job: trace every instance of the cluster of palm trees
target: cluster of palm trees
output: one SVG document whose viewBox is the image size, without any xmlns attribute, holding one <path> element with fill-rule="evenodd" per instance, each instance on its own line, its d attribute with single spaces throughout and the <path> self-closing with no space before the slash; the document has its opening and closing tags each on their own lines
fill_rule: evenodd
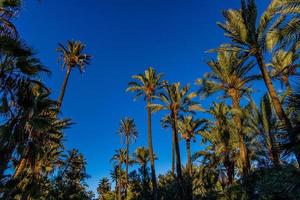
<svg viewBox="0 0 300 200">
<path fill-rule="evenodd" d="M 217 55 L 215 59 L 210 60 L 207 64 L 211 70 L 195 82 L 199 89 L 195 92 L 189 92 L 189 85 L 181 86 L 180 82 L 176 83 L 169 83 L 162 79 L 162 74 L 149 67 L 144 73 L 132 76 L 134 81 L 129 83 L 126 91 L 135 93 L 135 98 L 142 96 L 146 103 L 148 118 L 148 143 L 151 171 L 151 183 L 152 199 L 162 198 L 159 194 L 155 165 L 155 159 L 152 141 L 152 113 L 164 110 L 166 115 L 161 121 L 163 127 L 170 127 L 172 131 L 172 175 L 175 179 L 178 199 L 195 199 L 195 184 L 203 185 L 207 183 L 196 183 L 196 173 L 202 172 L 200 179 L 205 180 L 204 174 L 214 175 L 215 185 L 209 188 L 216 187 L 217 181 L 225 191 L 239 181 L 246 180 L 260 167 L 278 169 L 292 164 L 291 160 L 295 160 L 295 166 L 299 166 L 300 162 L 299 135 L 299 114 L 294 104 L 296 95 L 290 83 L 292 76 L 299 75 L 297 68 L 299 67 L 299 40 L 300 36 L 299 21 L 299 10 L 300 2 L 289 0 L 273 0 L 259 18 L 254 0 L 242 0 L 241 9 L 230 9 L 223 12 L 225 21 L 217 24 L 223 29 L 229 42 L 209 51 Z M 121 122 L 121 131 L 126 137 L 126 149 L 118 151 L 118 163 L 126 163 L 124 199 L 127 199 L 128 188 L 129 138 L 136 136 L 136 129 L 133 125 L 131 131 L 125 131 L 134 120 L 127 118 Z M 212 95 L 220 97 L 220 102 L 213 102 L 209 109 L 202 108 L 196 98 L 200 96 L 204 98 Z M 257 98 L 252 96 L 257 88 L 252 85 L 262 80 L 266 87 L 266 91 L 257 105 Z M 187 161 L 185 169 L 182 166 L 181 159 L 179 133 L 186 142 Z M 190 142 L 199 138 L 195 135 L 200 136 L 204 149 L 196 152 L 191 156 Z M 205 119 L 198 118 L 197 113 L 207 113 L 211 116 Z M 200 161 L 200 165 L 193 171 L 193 161 Z M 281 84 L 281 91 L 277 87 L 278 79 Z M 118 199 L 123 199 L 118 188 L 119 194 Z M 121 162 L 121 154 L 125 155 Z M 200 195 L 204 196 L 203 190 Z"/>
<path fill-rule="evenodd" d="M 73 182 L 77 182 L 77 188 L 81 188 L 81 194 L 85 193 L 86 186 L 81 185 L 86 177 L 84 165 L 86 164 L 82 156 L 77 151 L 73 150 L 69 158 L 64 159 L 66 149 L 63 144 L 64 138 L 63 130 L 67 128 L 71 125 L 71 120 L 61 118 L 59 114 L 68 78 L 72 69 L 77 68 L 82 72 L 85 66 L 90 61 L 90 56 L 84 53 L 84 45 L 78 41 L 69 41 L 67 47 L 60 44 L 58 50 L 61 54 L 63 66 L 67 68 L 67 73 L 58 102 L 50 98 L 50 89 L 39 79 L 44 73 L 49 74 L 50 72 L 40 61 L 30 48 L 21 39 L 12 21 L 16 16 L 21 7 L 21 1 L 9 0 L 0 2 L 0 38 L 1 42 L 0 53 L 0 92 L 1 98 L 0 113 L 1 117 L 0 132 L 0 199 L 66 199 L 62 196 L 67 193 L 61 193 L 62 197 L 54 198 L 55 194 L 51 197 L 50 193 L 54 194 L 54 187 L 56 191 L 63 190 L 62 187 L 72 187 Z M 77 177 L 67 177 L 63 180 L 73 180 L 72 184 L 55 184 L 59 181 L 52 178 L 54 173 L 67 167 L 70 162 L 82 163 L 76 169 L 72 168 L 73 172 L 77 170 L 81 171 L 82 176 Z M 59 177 L 63 177 L 68 174 L 64 173 Z M 86 195 L 89 199 L 91 195 Z"/>
</svg>

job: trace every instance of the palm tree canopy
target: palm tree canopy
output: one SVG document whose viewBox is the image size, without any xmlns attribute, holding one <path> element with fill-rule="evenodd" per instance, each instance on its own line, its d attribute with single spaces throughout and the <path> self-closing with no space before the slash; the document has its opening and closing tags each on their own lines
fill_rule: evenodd
<svg viewBox="0 0 300 200">
<path fill-rule="evenodd" d="M 125 135 L 123 136 L 128 137 L 134 140 L 137 138 L 138 134 L 138 132 L 133 118 L 125 117 L 127 118 L 122 119 L 120 123 L 120 126 L 118 131 L 120 135 Z"/>
<path fill-rule="evenodd" d="M 162 87 L 162 83 L 161 79 L 163 74 L 161 73 L 157 73 L 152 67 L 148 67 L 147 71 L 146 69 L 144 73 L 145 74 L 140 74 L 132 76 L 133 80 L 134 79 L 138 81 L 129 82 L 128 87 L 126 91 L 129 92 L 135 92 L 136 94 L 136 98 L 140 97 L 140 96 L 144 95 L 145 98 L 151 98 L 154 96 L 158 89 L 159 89 Z"/>
<path fill-rule="evenodd" d="M 208 62 L 208 66 L 211 68 L 212 72 L 206 73 L 202 79 L 198 79 L 197 84 L 201 86 L 199 92 L 204 96 L 208 96 L 212 94 L 220 91 L 224 91 L 226 97 L 230 96 L 233 91 L 238 92 L 240 96 L 246 93 L 250 93 L 251 89 L 248 83 L 261 77 L 257 75 L 248 75 L 250 70 L 253 68 L 254 64 L 253 62 L 246 62 L 247 57 L 240 52 L 236 51 L 229 51 L 220 49 L 217 56 L 217 60 L 212 60 Z"/>
<path fill-rule="evenodd" d="M 117 150 L 116 150 L 114 155 L 112 156 L 111 160 L 116 166 L 121 165 L 126 162 L 126 157 L 127 153 L 125 149 L 119 149 Z"/>
<path fill-rule="evenodd" d="M 165 84 L 165 88 L 164 86 L 165 91 L 164 93 L 160 93 L 159 98 L 161 100 L 162 104 L 156 103 L 158 104 L 152 104 L 151 106 L 153 110 L 154 113 L 163 109 L 172 111 L 172 112 L 177 114 L 180 112 L 188 112 L 193 113 L 196 111 L 201 111 L 203 110 L 200 106 L 198 102 L 192 100 L 196 97 L 197 97 L 197 93 L 193 92 L 190 93 L 188 92 L 190 87 L 189 85 L 182 87 L 181 86 L 180 82 L 169 85 L 166 81 Z"/>
<path fill-rule="evenodd" d="M 296 75 L 297 73 L 296 71 L 299 66 L 299 64 L 295 62 L 298 61 L 299 57 L 299 53 L 295 52 L 295 50 L 286 51 L 282 49 L 280 49 L 274 53 L 270 64 L 268 64 L 272 69 L 272 75 L 274 78 L 278 78 L 284 81 L 285 79 L 292 75 Z"/>
<path fill-rule="evenodd" d="M 87 64 L 88 66 L 91 59 L 91 55 L 88 55 L 84 53 L 85 47 L 85 45 L 79 41 L 68 41 L 67 46 L 66 48 L 63 44 L 59 43 L 59 48 L 58 46 L 57 51 L 61 53 L 60 59 L 61 59 L 63 63 L 63 67 L 78 68 L 81 73 L 84 72 L 85 67 Z"/>
<path fill-rule="evenodd" d="M 150 157 L 149 150 L 147 148 L 143 147 L 138 147 L 133 154 L 133 158 L 134 162 L 142 166 L 146 166 L 149 161 L 150 161 Z"/>
<path fill-rule="evenodd" d="M 182 137 L 189 140 L 195 137 L 195 134 L 206 129 L 207 124 L 207 120 L 203 119 L 193 119 L 195 118 L 191 115 L 187 116 L 184 116 L 178 123 L 179 132 L 180 132 Z"/>
</svg>

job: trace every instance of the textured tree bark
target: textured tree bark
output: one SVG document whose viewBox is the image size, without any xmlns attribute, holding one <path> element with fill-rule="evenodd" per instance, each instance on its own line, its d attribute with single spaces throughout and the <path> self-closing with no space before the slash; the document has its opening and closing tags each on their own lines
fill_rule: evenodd
<svg viewBox="0 0 300 200">
<path fill-rule="evenodd" d="M 121 197 L 121 186 L 122 182 L 121 181 L 122 177 L 121 170 L 121 164 L 119 164 L 119 170 L 118 168 L 119 174 L 118 172 L 119 176 L 118 174 L 119 177 L 117 178 L 121 179 L 117 182 L 119 182 L 118 187 L 118 200 L 122 200 Z"/>
<path fill-rule="evenodd" d="M 172 130 L 172 174 L 174 178 L 175 172 L 174 174 L 175 170 L 175 161 L 176 163 L 175 156 L 175 135 L 173 127 Z"/>
<path fill-rule="evenodd" d="M 178 132 L 177 128 L 178 126 L 177 113 L 173 112 L 172 111 L 172 115 L 174 120 L 173 127 L 175 138 L 175 144 L 176 162 L 176 166 L 177 178 L 179 193 L 179 197 L 180 199 L 184 199 L 185 194 L 184 196 L 183 180 L 181 166 L 180 150 L 178 136 Z"/>
<path fill-rule="evenodd" d="M 69 65 L 64 79 L 64 81 L 62 87 L 60 96 L 59 97 L 57 102 L 58 104 L 57 109 L 58 107 L 58 111 L 60 111 L 60 110 L 62 103 L 64 97 L 67 84 L 70 74 L 71 70 L 71 68 Z"/>
<path fill-rule="evenodd" d="M 248 150 L 244 141 L 244 135 L 242 129 L 241 119 L 239 115 L 240 114 L 235 114 L 234 117 L 234 121 L 235 121 L 238 132 L 239 142 L 240 153 L 240 157 L 242 161 L 243 169 L 243 176 L 245 177 L 249 175 L 250 171 L 250 163 L 248 155 Z M 233 108 L 239 110 L 240 110 L 240 99 L 239 95 L 237 91 L 233 91 L 231 98 L 232 97 Z"/>
<path fill-rule="evenodd" d="M 192 170 L 191 155 L 190 140 L 188 137 L 186 140 L 187 156 L 187 163 L 186 167 L 188 171 L 190 176 L 192 176 Z"/>
<path fill-rule="evenodd" d="M 188 171 L 189 175 L 188 179 L 187 180 L 187 199 L 192 200 L 193 198 L 193 183 L 192 178 L 193 174 L 192 170 L 191 153 L 190 140 L 188 137 L 186 140 L 187 156 L 187 165 L 186 167 Z"/>
<path fill-rule="evenodd" d="M 149 153 L 150 157 L 151 173 L 152 182 L 153 190 L 153 200 L 157 200 L 158 199 L 157 192 L 157 183 L 155 170 L 154 155 L 153 151 L 152 136 L 152 129 L 151 112 L 151 106 L 150 108 L 151 102 L 151 97 L 148 97 L 147 107 L 148 111 L 148 139 Z"/>
<path fill-rule="evenodd" d="M 271 80 L 271 78 L 267 70 L 267 68 L 264 62 L 264 59 L 262 54 L 261 51 L 257 51 L 255 55 L 256 60 L 260 69 L 261 73 L 271 99 L 273 106 L 278 117 L 282 122 L 284 126 L 285 126 L 288 133 L 290 142 L 294 145 L 298 140 L 294 133 L 293 134 L 292 125 L 289 119 L 284 111 L 280 101 L 278 97 L 273 84 Z M 295 150 L 295 155 L 297 159 L 298 165 L 300 165 L 300 154 L 299 150 Z"/>
<path fill-rule="evenodd" d="M 128 172 L 129 156 L 129 136 L 130 135 L 126 134 L 126 173 L 125 188 L 125 199 L 127 199 L 127 195 L 128 183 Z"/>
</svg>

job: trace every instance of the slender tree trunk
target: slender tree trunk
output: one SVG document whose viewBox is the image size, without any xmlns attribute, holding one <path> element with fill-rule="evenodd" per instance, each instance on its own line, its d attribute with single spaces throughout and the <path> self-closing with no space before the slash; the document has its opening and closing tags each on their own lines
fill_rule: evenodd
<svg viewBox="0 0 300 200">
<path fill-rule="evenodd" d="M 190 140 L 188 137 L 186 140 L 187 156 L 187 165 L 186 167 L 188 171 L 189 177 L 188 175 L 187 182 L 187 199 L 192 200 L 193 198 L 193 177 L 192 179 L 193 174 L 192 170 L 191 153 Z"/>
<path fill-rule="evenodd" d="M 64 96 L 68 80 L 70 75 L 71 69 L 71 68 L 72 67 L 68 66 L 67 70 L 63 83 L 60 96 L 59 97 L 57 102 L 58 104 L 57 106 L 59 112 L 60 110 Z"/>
<path fill-rule="evenodd" d="M 172 114 L 173 116 L 174 121 L 173 126 L 175 138 L 175 144 L 176 162 L 176 166 L 177 178 L 179 193 L 179 198 L 181 199 L 185 199 L 182 197 L 186 196 L 184 195 L 183 180 L 181 166 L 180 149 L 179 144 L 178 133 L 177 126 L 178 128 L 177 114 L 173 112 Z"/>
<path fill-rule="evenodd" d="M 126 135 L 126 172 L 125 187 L 125 199 L 127 199 L 127 195 L 128 183 L 128 172 L 129 156 L 129 137 L 130 136 Z"/>
<path fill-rule="evenodd" d="M 172 130 L 172 174 L 174 178 L 175 172 L 174 174 L 175 168 L 175 161 L 176 163 L 175 156 L 175 135 L 173 127 Z"/>
<path fill-rule="evenodd" d="M 261 73 L 269 94 L 276 113 L 278 117 L 282 122 L 284 126 L 285 126 L 289 136 L 289 139 L 292 144 L 295 144 L 298 140 L 296 136 L 297 135 L 293 133 L 292 125 L 289 119 L 284 111 L 275 89 L 270 76 L 267 70 L 267 68 L 264 62 L 264 59 L 262 54 L 261 51 L 257 51 L 256 55 L 255 53 L 256 60 L 259 66 Z M 299 150 L 295 150 L 295 154 L 298 164 L 299 166 L 300 164 L 300 154 Z"/>
<path fill-rule="evenodd" d="M 240 118 L 239 114 L 235 114 L 234 116 L 234 120 L 238 131 L 239 144 L 240 152 L 240 157 L 242 161 L 243 175 L 245 177 L 249 175 L 250 171 L 250 163 L 248 155 L 248 150 L 245 143 L 244 138 L 244 134 L 242 128 L 241 118 Z M 239 95 L 237 91 L 236 91 L 232 94 L 232 98 L 233 108 L 239 110 L 240 110 L 240 99 Z"/>
<path fill-rule="evenodd" d="M 191 155 L 190 140 L 189 138 L 187 139 L 186 140 L 187 156 L 187 163 L 186 167 L 188 171 L 190 176 L 192 177 L 192 170 Z"/>
<path fill-rule="evenodd" d="M 273 137 L 270 132 L 266 133 L 268 134 L 267 139 L 269 140 L 268 143 L 269 143 L 268 145 L 268 149 L 270 158 L 272 161 L 274 166 L 276 167 L 280 167 L 280 163 L 279 154 L 276 147 L 274 146 L 274 142 Z"/>
<path fill-rule="evenodd" d="M 121 195 L 121 188 L 122 180 L 121 182 L 122 178 L 121 169 L 121 163 L 119 166 L 118 172 L 119 170 L 119 179 L 121 179 L 117 182 L 119 182 L 118 193 L 118 200 L 122 200 Z"/>
<path fill-rule="evenodd" d="M 152 180 L 153 192 L 153 200 L 158 200 L 157 191 L 157 183 L 155 170 L 154 155 L 153 151 L 152 136 L 152 128 L 151 109 L 150 104 L 151 106 L 151 97 L 148 97 L 147 102 L 148 120 L 148 139 L 149 153 L 150 157 L 151 173 Z"/>
<path fill-rule="evenodd" d="M 224 165 L 225 166 L 228 179 L 228 184 L 231 185 L 232 185 L 234 178 L 234 163 L 235 162 L 231 161 L 228 150 L 224 150 L 226 151 L 225 155 L 226 154 L 225 156 Z"/>
<path fill-rule="evenodd" d="M 119 188 L 118 179 L 117 177 L 116 181 L 115 185 L 116 183 L 115 188 L 115 194 L 114 199 L 117 200 L 118 200 L 118 192 Z"/>
</svg>

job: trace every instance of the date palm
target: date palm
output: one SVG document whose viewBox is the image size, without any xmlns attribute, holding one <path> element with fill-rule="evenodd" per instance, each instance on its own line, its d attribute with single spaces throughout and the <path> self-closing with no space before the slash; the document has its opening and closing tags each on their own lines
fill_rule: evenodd
<svg viewBox="0 0 300 200">
<path fill-rule="evenodd" d="M 217 23 L 225 32 L 225 35 L 231 39 L 232 43 L 222 47 L 233 51 L 237 50 L 241 50 L 248 54 L 249 58 L 251 56 L 255 58 L 261 72 L 262 77 L 265 83 L 277 116 L 281 121 L 289 134 L 290 142 L 299 142 L 292 130 L 292 125 L 284 110 L 274 86 L 264 58 L 264 53 L 266 49 L 274 46 L 274 43 L 277 43 L 276 37 L 270 35 L 274 29 L 281 20 L 269 27 L 274 18 L 274 15 L 278 13 L 278 1 L 272 1 L 267 9 L 258 20 L 257 17 L 257 8 L 254 0 L 242 0 L 242 5 L 240 10 L 229 9 L 223 13 L 225 19 L 225 23 Z M 298 163 L 300 163 L 300 151 L 295 151 Z M 287 26 L 288 27 L 294 23 L 293 19 Z M 297 7 L 293 10 L 297 11 Z M 299 24 L 297 20 L 296 24 Z"/>
<path fill-rule="evenodd" d="M 119 133 L 120 135 L 125 137 L 126 141 L 126 165 L 125 190 L 125 197 L 126 199 L 128 184 L 128 174 L 129 156 L 129 146 L 130 140 L 134 140 L 137 138 L 138 134 L 134 120 L 134 119 L 126 117 L 127 118 L 122 119 L 120 123 Z"/>
<path fill-rule="evenodd" d="M 170 116 L 172 117 L 172 129 L 174 130 L 175 140 L 175 144 L 176 166 L 177 177 L 179 188 L 179 195 L 183 198 L 184 194 L 183 183 L 182 171 L 181 166 L 180 151 L 178 135 L 178 120 L 181 114 L 186 113 L 193 113 L 197 111 L 201 110 L 199 104 L 192 100 L 198 95 L 193 92 L 189 93 L 189 85 L 182 87 L 180 83 L 174 83 L 170 85 L 165 81 L 164 92 L 160 94 L 159 99 L 161 100 L 161 104 L 157 103 L 158 104 L 152 104 L 151 106 L 154 111 L 166 110 L 170 112 Z"/>
<path fill-rule="evenodd" d="M 61 53 L 60 58 L 62 61 L 62 67 L 67 69 L 66 74 L 63 83 L 60 95 L 58 99 L 58 110 L 60 110 L 65 93 L 65 92 L 70 74 L 72 70 L 72 69 L 77 68 L 81 74 L 82 73 L 83 73 L 87 64 L 88 66 L 91 59 L 91 56 L 84 53 L 85 47 L 86 46 L 79 41 L 69 41 L 68 40 L 66 48 L 63 44 L 59 43 L 59 47 L 57 49 L 58 52 Z"/>
<path fill-rule="evenodd" d="M 217 164 L 218 166 L 221 162 L 226 169 L 227 173 L 228 184 L 232 184 L 234 179 L 235 164 L 236 158 L 236 150 L 239 146 L 238 138 L 237 134 L 234 134 L 235 132 L 234 126 L 231 114 L 231 108 L 227 106 L 224 102 L 218 103 L 213 102 L 213 106 L 206 112 L 213 116 L 212 121 L 208 122 L 206 129 L 199 131 L 198 134 L 200 134 L 204 143 L 208 143 L 209 145 L 205 150 L 197 152 L 193 156 L 193 160 L 200 156 L 204 156 L 204 161 L 206 160 L 209 167 L 217 168 Z"/>
<path fill-rule="evenodd" d="M 122 149 L 118 149 L 120 150 L 116 150 L 115 153 L 111 159 L 111 161 L 115 164 L 113 165 L 118 167 L 118 199 L 119 200 L 123 199 L 122 198 L 121 192 L 123 183 L 122 178 L 123 173 L 122 172 L 122 167 L 125 162 L 126 162 L 127 154 L 126 150 Z"/>
<path fill-rule="evenodd" d="M 268 95 L 264 95 L 261 99 L 259 108 L 258 109 L 255 105 L 254 112 L 258 113 L 256 114 L 255 127 L 258 128 L 258 133 L 263 135 L 265 139 L 266 143 L 266 147 L 268 151 L 269 157 L 275 167 L 279 167 L 280 165 L 280 161 L 279 146 L 276 142 L 274 135 L 274 133 L 278 133 L 280 128 L 276 118 L 274 115 L 274 112 Z"/>
<path fill-rule="evenodd" d="M 99 200 L 106 200 L 105 196 L 111 191 L 111 186 L 108 178 L 105 177 L 103 178 L 99 181 L 99 184 L 97 188 L 97 191 L 100 197 Z"/>
<path fill-rule="evenodd" d="M 272 31 L 277 25 L 280 21 L 270 26 L 273 21 L 275 13 L 277 14 L 278 1 L 272 1 L 266 11 L 262 15 L 258 20 L 257 13 L 257 8 L 254 0 L 242 0 L 241 9 L 237 10 L 231 9 L 228 10 L 223 13 L 225 19 L 225 23 L 218 23 L 219 26 L 225 31 L 225 35 L 230 39 L 231 39 L 232 43 L 223 48 L 225 48 L 233 51 L 237 50 L 241 50 L 248 54 L 249 58 L 251 56 L 255 58 L 266 86 L 276 113 L 278 117 L 286 128 L 289 134 L 289 138 L 291 142 L 295 142 L 299 139 L 293 133 L 291 123 L 284 110 L 274 86 L 272 82 L 271 77 L 266 65 L 264 57 L 264 53 L 268 46 L 269 47 L 274 46 L 273 43 L 277 43 L 274 40 L 275 36 L 268 36 L 268 32 Z M 297 158 L 298 163 L 300 163 L 300 152 L 296 151 L 295 154 Z"/>
<path fill-rule="evenodd" d="M 186 140 L 187 161 L 186 167 L 191 177 L 192 175 L 192 169 L 191 154 L 191 150 L 190 143 L 192 142 L 190 141 L 195 139 L 195 134 L 199 132 L 199 131 L 203 131 L 206 127 L 207 120 L 203 119 L 194 119 L 193 116 L 189 115 L 191 116 L 185 116 L 180 120 L 178 122 L 178 128 L 180 135 L 181 133 L 182 138 Z"/>
<path fill-rule="evenodd" d="M 145 70 L 144 74 L 138 74 L 131 77 L 137 81 L 130 82 L 126 91 L 131 92 L 135 92 L 136 94 L 136 98 L 141 97 L 139 96 L 144 96 L 144 98 L 147 102 L 148 124 L 148 144 L 150 156 L 151 172 L 152 183 L 153 189 L 153 199 L 156 200 L 158 199 L 157 192 L 157 183 L 155 170 L 154 153 L 152 141 L 152 121 L 151 116 L 152 110 L 150 106 L 153 98 L 161 88 L 162 87 L 162 83 L 161 81 L 162 75 L 161 73 L 157 73 L 152 67 L 150 67 L 146 70 Z"/>
<path fill-rule="evenodd" d="M 205 74 L 204 78 L 200 79 L 197 81 L 200 86 L 200 93 L 205 96 L 208 96 L 215 93 L 219 92 L 223 92 L 225 97 L 229 97 L 232 102 L 232 107 L 237 111 L 241 111 L 240 101 L 243 96 L 251 92 L 251 88 L 249 87 L 249 83 L 254 80 L 258 78 L 258 76 L 252 75 L 248 75 L 248 73 L 253 67 L 253 62 L 246 62 L 246 59 L 242 53 L 236 51 L 232 51 L 220 50 L 217 56 L 217 60 L 212 60 L 207 64 L 211 68 L 212 72 Z M 235 112 L 234 119 L 236 124 L 237 132 L 239 136 L 240 146 L 240 157 L 243 164 L 243 172 L 244 176 L 248 176 L 250 169 L 250 165 L 248 155 L 248 151 L 246 145 L 244 141 L 244 137 L 245 137 L 243 132 L 241 118 L 238 112 Z"/>
</svg>

